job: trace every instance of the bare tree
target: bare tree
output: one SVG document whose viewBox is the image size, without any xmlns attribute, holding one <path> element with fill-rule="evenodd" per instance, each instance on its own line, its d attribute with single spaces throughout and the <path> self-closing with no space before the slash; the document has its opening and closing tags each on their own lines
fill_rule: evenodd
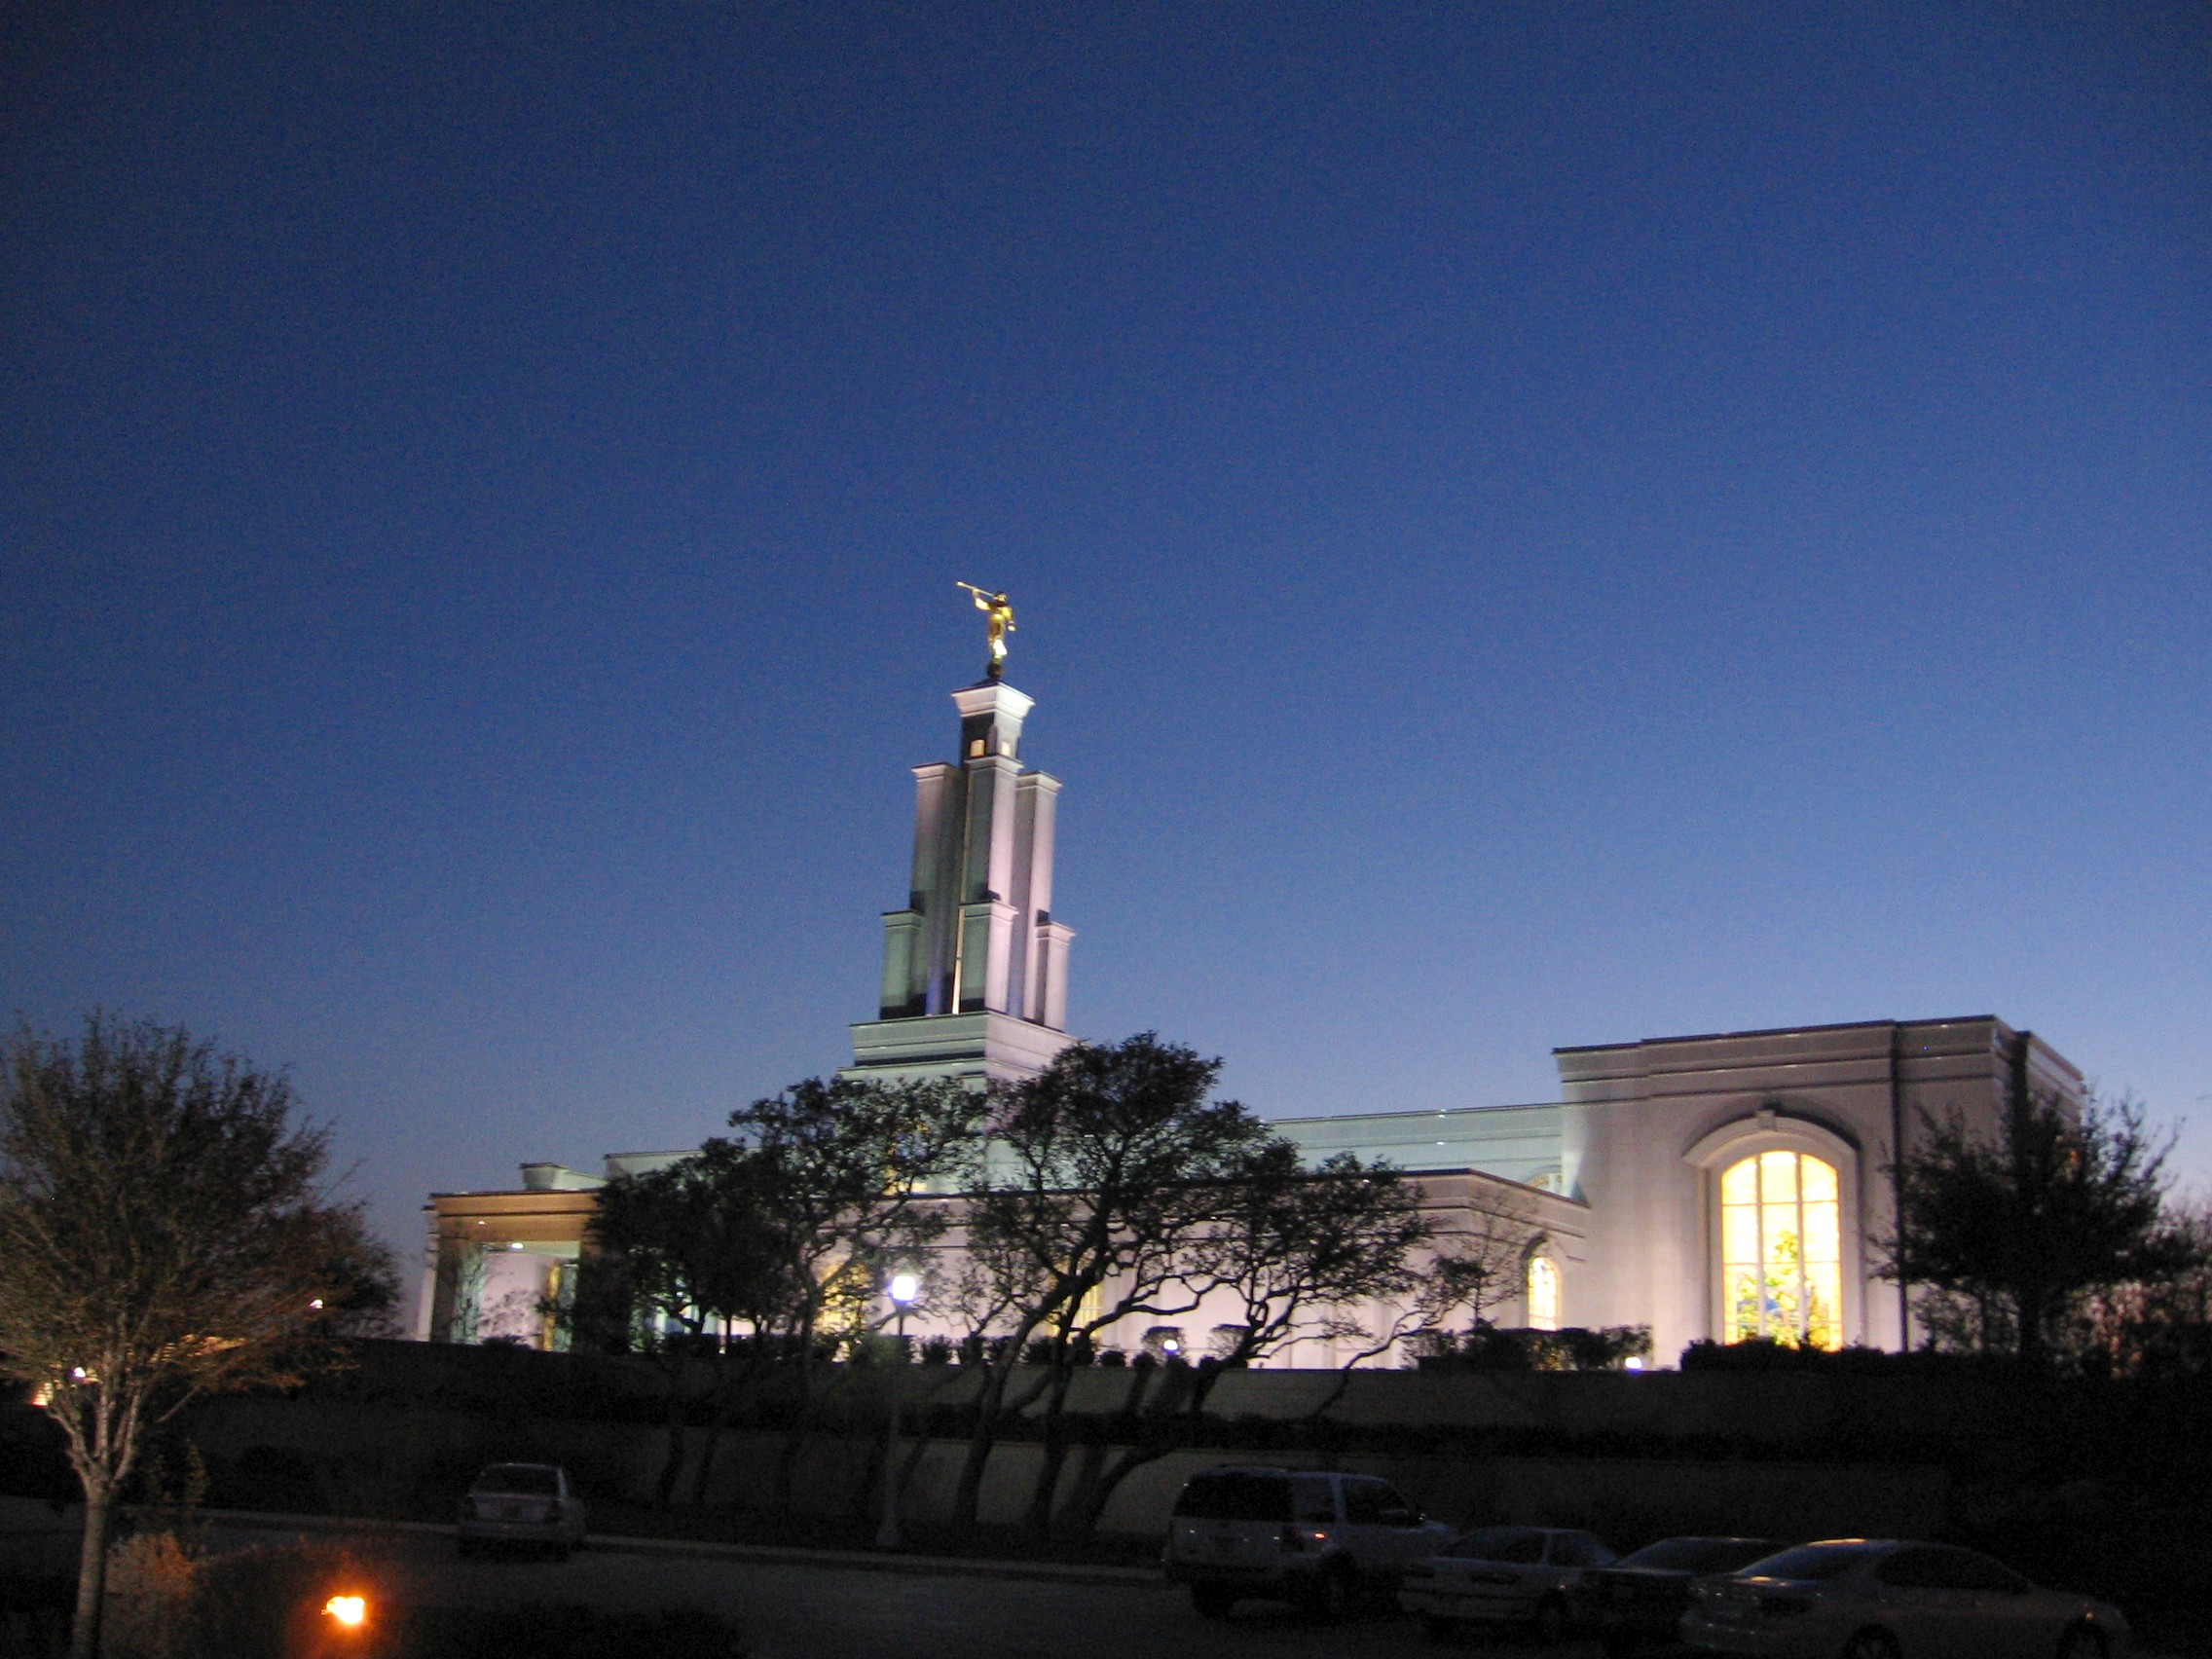
<svg viewBox="0 0 2212 1659">
<path fill-rule="evenodd" d="M 71 1655 L 88 1659 L 97 1651 L 111 1508 L 152 1427 L 207 1391 L 295 1382 L 334 1355 L 325 1341 L 340 1310 L 391 1300 L 390 1258 L 367 1236 L 357 1208 L 333 1203 L 326 1189 L 327 1130 L 294 1122 L 289 1083 L 171 1027 L 115 1021 L 94 1014 L 74 1045 L 20 1030 L 7 1046 L 0 1107 L 0 1369 L 24 1382 L 60 1427 L 87 1505 Z"/>
</svg>

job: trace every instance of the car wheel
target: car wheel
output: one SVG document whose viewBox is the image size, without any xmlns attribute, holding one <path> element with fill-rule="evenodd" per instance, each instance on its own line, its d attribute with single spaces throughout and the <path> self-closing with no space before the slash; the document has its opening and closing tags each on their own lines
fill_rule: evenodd
<svg viewBox="0 0 2212 1659">
<path fill-rule="evenodd" d="M 1888 1631 L 1875 1627 L 1870 1627 L 1855 1634 L 1846 1644 L 1840 1659 L 1901 1659 L 1899 1647 L 1895 1638 Z"/>
<path fill-rule="evenodd" d="M 1545 1599 L 1537 1608 L 1532 1627 L 1536 1642 L 1543 1646 L 1555 1646 L 1566 1640 L 1568 1627 L 1568 1613 L 1565 1603 L 1555 1597 Z"/>
<path fill-rule="evenodd" d="M 1607 1659 L 1629 1659 L 1639 1650 L 1640 1644 L 1635 1637 L 1622 1634 L 1610 1634 L 1602 1639 L 1601 1645 Z"/>
<path fill-rule="evenodd" d="M 1317 1622 L 1329 1624 L 1340 1623 L 1348 1616 L 1356 1600 L 1355 1589 L 1350 1572 L 1341 1567 L 1326 1569 L 1317 1577 L 1305 1599 L 1307 1611 Z"/>
<path fill-rule="evenodd" d="M 1433 1644 L 1443 1645 L 1457 1642 L 1461 1633 L 1455 1621 L 1435 1614 L 1424 1614 L 1420 1621 L 1422 1631 L 1427 1641 Z"/>
<path fill-rule="evenodd" d="M 458 1539 L 457 1553 L 461 1560 L 476 1560 L 482 1551 L 477 1540 L 463 1536 Z"/>
<path fill-rule="evenodd" d="M 2104 1632 L 2086 1624 L 2072 1627 L 2062 1636 L 2057 1650 L 2059 1659 L 2106 1659 L 2109 1649 Z"/>
<path fill-rule="evenodd" d="M 1194 1609 L 1203 1618 L 1219 1620 L 1229 1617 L 1235 1607 L 1237 1598 L 1233 1588 L 1222 1584 L 1198 1582 L 1190 1586 Z"/>
</svg>

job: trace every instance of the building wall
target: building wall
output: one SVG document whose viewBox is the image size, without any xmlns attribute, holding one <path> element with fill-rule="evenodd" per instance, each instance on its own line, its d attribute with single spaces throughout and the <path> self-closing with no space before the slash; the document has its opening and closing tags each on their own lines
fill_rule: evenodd
<svg viewBox="0 0 2212 1659">
<path fill-rule="evenodd" d="M 527 1188 L 521 1191 L 433 1195 L 429 1204 L 424 1285 L 419 1299 L 416 1334 L 422 1340 L 469 1343 L 508 1337 L 538 1348 L 556 1346 L 551 1322 L 538 1309 L 539 1301 L 561 1294 L 561 1277 L 578 1260 L 595 1200 L 592 1190 Z"/>
<path fill-rule="evenodd" d="M 1805 1151 L 1838 1169 L 1844 1204 L 1842 1340 L 1894 1349 L 1913 1340 L 1897 1286 L 1876 1276 L 1895 1219 L 1892 1167 L 1900 1124 L 1908 1147 L 1923 1122 L 1957 1114 L 1986 1133 L 1999 1126 L 2013 1054 L 2024 1045 L 2036 1089 L 2077 1107 L 2083 1096 L 2081 1075 L 2049 1047 L 1991 1016 L 1951 1020 L 1886 1022 L 1677 1038 L 1557 1051 L 1563 1099 L 1559 1104 L 1285 1120 L 1274 1124 L 1315 1161 L 1343 1150 L 1410 1170 L 1446 1236 L 1505 1206 L 1528 1210 L 1560 1272 L 1561 1325 L 1652 1327 L 1654 1359 L 1666 1365 L 1690 1342 L 1721 1335 L 1717 1180 L 1732 1162 L 1764 1150 Z M 434 1198 L 430 1273 L 420 1335 L 458 1341 L 522 1334 L 533 1271 L 543 1295 L 562 1260 L 574 1260 L 590 1211 L 593 1177 L 531 1164 L 527 1191 Z M 1235 1312 L 1218 1301 L 1145 1323 L 1179 1326 L 1187 1348 L 1199 1352 Z M 907 1048 L 861 1075 L 934 1075 L 935 1056 Z M 1277 1364 L 1331 1366 L 1338 1348 L 1304 1341 Z M 665 1153 L 609 1159 L 609 1175 L 661 1164 L 680 1155 Z M 933 1027 L 1005 1017 L 962 1015 L 870 1027 Z M 1497 1323 L 1524 1323 L 1528 1307 L 1516 1298 L 1496 1310 Z M 920 1316 L 908 1328 L 920 1336 L 959 1334 Z M 1133 1351 L 1144 1337 L 1134 1324 L 1109 1340 Z M 530 1261 L 489 1263 L 500 1251 Z"/>
<path fill-rule="evenodd" d="M 1769 1149 L 1808 1150 L 1839 1165 L 1845 1177 L 1845 1341 L 1891 1348 L 1910 1345 L 1897 1286 L 1875 1276 L 1895 1218 L 1893 1175 L 1899 1124 L 1908 1149 L 1925 1118 L 1957 1115 L 1988 1133 L 2000 1123 L 2013 1046 L 2026 1042 L 2038 1088 L 2078 1105 L 2082 1076 L 2052 1050 L 1991 1016 L 1957 1020 L 1895 1022 L 1661 1040 L 1557 1051 L 1563 1093 L 1563 1185 L 1590 1205 L 1589 1272 L 1567 1286 L 1567 1322 L 1581 1324 L 1649 1322 L 1660 1356 L 1720 1332 L 1716 1184 L 1720 1170 L 1739 1158 Z"/>
<path fill-rule="evenodd" d="M 556 1346 L 551 1324 L 538 1309 L 540 1302 L 559 1293 L 559 1275 L 580 1258 L 594 1199 L 590 1190 L 529 1190 L 433 1196 L 424 1309 L 417 1335 L 424 1340 L 466 1343 L 508 1337 L 538 1347 Z M 1586 1208 L 1568 1198 L 1470 1170 L 1421 1172 L 1411 1177 L 1424 1211 L 1436 1227 L 1438 1247 L 1449 1249 L 1471 1234 L 1504 1232 L 1521 1235 L 1559 1266 L 1564 1283 L 1572 1283 L 1585 1270 Z M 1148 1329 L 1175 1327 L 1183 1350 L 1196 1356 L 1208 1350 L 1216 1327 L 1237 1322 L 1238 1309 L 1228 1299 L 1217 1295 L 1183 1312 L 1132 1317 L 1102 1336 L 1101 1344 L 1135 1352 L 1143 1346 Z M 1277 1366 L 1337 1364 L 1339 1346 L 1309 1339 L 1291 1345 L 1268 1363 Z M 962 1337 L 966 1332 L 924 1308 L 906 1322 L 910 1338 Z M 1377 1305 L 1359 1312 L 1364 1323 L 1377 1330 L 1385 1329 L 1400 1309 Z M 1509 1296 L 1493 1315 L 1501 1323 L 1520 1323 L 1527 1315 L 1519 1294 Z M 948 1272 L 959 1248 L 957 1221 L 938 1251 Z M 924 1199 L 959 1210 L 957 1195 Z M 1119 1288 L 1109 1283 L 1101 1294 L 1111 1300 Z M 1397 1363 L 1394 1352 L 1378 1363 Z"/>
</svg>

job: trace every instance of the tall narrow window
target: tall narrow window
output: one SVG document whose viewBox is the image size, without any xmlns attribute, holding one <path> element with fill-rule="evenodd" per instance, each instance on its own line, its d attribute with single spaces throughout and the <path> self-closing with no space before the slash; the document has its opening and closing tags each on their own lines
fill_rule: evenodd
<svg viewBox="0 0 2212 1659">
<path fill-rule="evenodd" d="M 1726 1341 L 1764 1337 L 1798 1346 L 1834 1348 L 1842 1345 L 1840 1203 L 1837 1169 L 1818 1158 L 1796 1152 L 1772 1151 L 1740 1161 L 1720 1176 L 1720 1213 Z"/>
<path fill-rule="evenodd" d="M 1080 1330 L 1097 1320 L 1103 1309 L 1103 1287 L 1095 1285 L 1085 1292 L 1080 1300 L 1074 1316 L 1073 1327 Z"/>
<path fill-rule="evenodd" d="M 1527 1300 L 1527 1323 L 1531 1330 L 1557 1331 L 1560 1319 L 1560 1274 L 1556 1263 L 1549 1257 L 1538 1255 L 1530 1259 L 1528 1266 Z"/>
</svg>

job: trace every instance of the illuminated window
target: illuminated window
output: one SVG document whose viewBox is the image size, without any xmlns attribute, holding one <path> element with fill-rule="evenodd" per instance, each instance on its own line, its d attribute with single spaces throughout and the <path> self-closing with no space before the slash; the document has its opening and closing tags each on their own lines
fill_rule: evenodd
<svg viewBox="0 0 2212 1659">
<path fill-rule="evenodd" d="M 1527 1297 L 1527 1324 L 1530 1329 L 1555 1332 L 1560 1326 L 1560 1276 L 1558 1267 L 1552 1259 L 1540 1255 L 1531 1258 L 1528 1265 Z"/>
<path fill-rule="evenodd" d="M 1764 1337 L 1794 1345 L 1835 1349 L 1842 1342 L 1840 1201 L 1837 1169 L 1816 1157 L 1789 1151 L 1771 1151 L 1742 1160 L 1723 1173 L 1719 1184 L 1725 1329 L 1727 1342 Z"/>
</svg>

